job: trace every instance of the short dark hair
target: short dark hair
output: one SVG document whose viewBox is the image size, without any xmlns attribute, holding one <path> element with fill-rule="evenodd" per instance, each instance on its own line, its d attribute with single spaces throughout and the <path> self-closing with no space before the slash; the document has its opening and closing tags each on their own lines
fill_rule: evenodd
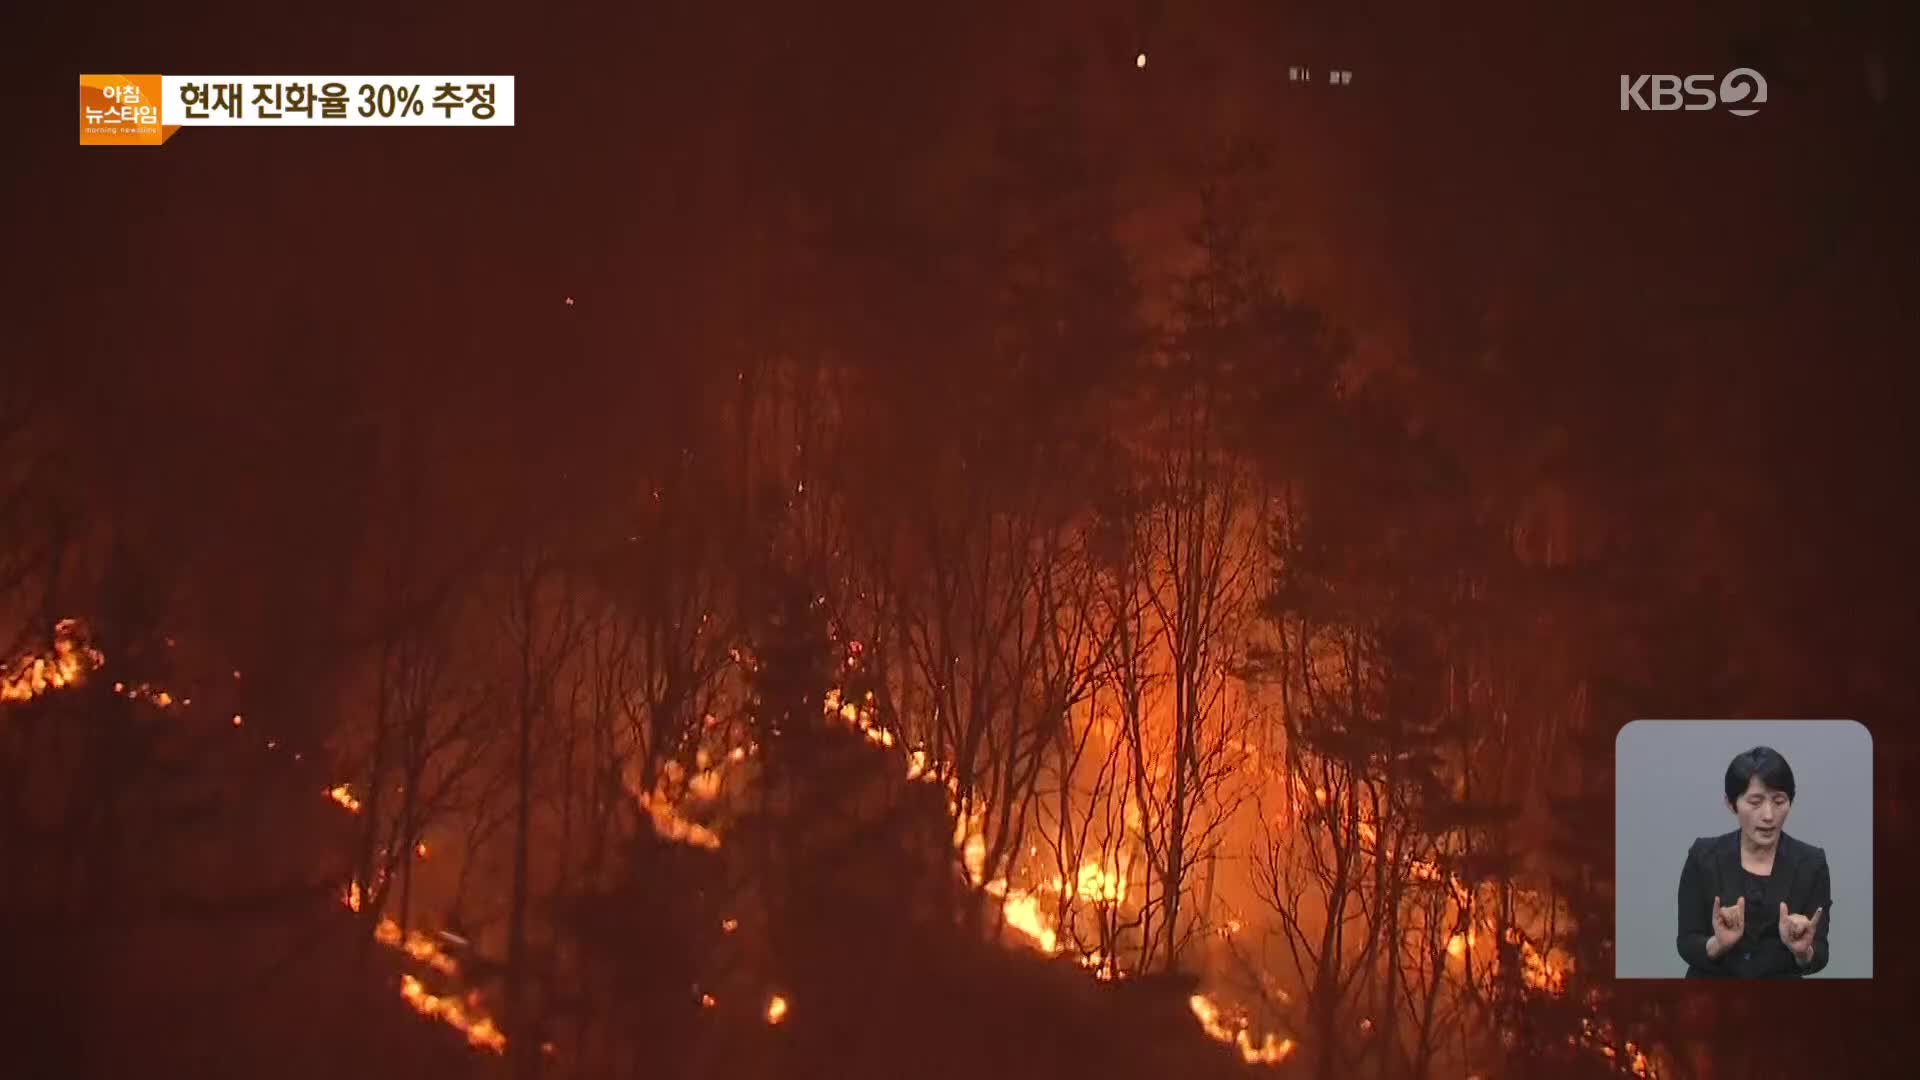
<svg viewBox="0 0 1920 1080">
<path fill-rule="evenodd" d="M 1766 789 L 1783 791 L 1791 802 L 1795 796 L 1795 782 L 1792 770 L 1785 758 L 1775 750 L 1766 746 L 1757 746 L 1734 757 L 1728 767 L 1725 776 L 1725 790 L 1728 803 L 1733 802 L 1746 792 L 1753 778 L 1758 777 Z"/>
</svg>

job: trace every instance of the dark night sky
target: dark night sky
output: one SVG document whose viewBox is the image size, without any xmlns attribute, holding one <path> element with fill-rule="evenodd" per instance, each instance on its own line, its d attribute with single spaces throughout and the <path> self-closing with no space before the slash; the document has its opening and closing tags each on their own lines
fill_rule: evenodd
<svg viewBox="0 0 1920 1080">
<path fill-rule="evenodd" d="M 1715 3 L 1684 13 L 1669 5 L 1414 5 L 1310 3 L 1075 3 L 1047 5 L 772 5 L 768 14 L 709 4 L 344 6 L 292 15 L 256 5 L 160 12 L 131 5 L 42 5 L 6 16 L 31 57 L 7 88 L 17 150 L 7 180 L 9 361 L 47 373 L 63 406 L 97 430 L 95 482 L 166 494 L 152 510 L 246 549 L 269 544 L 260 498 L 349 467 L 329 456 L 340 426 L 428 415 L 480 431 L 531 355 L 539 381 L 564 387 L 573 365 L 646 396 L 663 353 L 723 357 L 783 303 L 837 334 L 886 308 L 884 282 L 917 276 L 976 172 L 998 107 L 1065 98 L 1124 211 L 1121 229 L 1151 284 L 1180 265 L 1180 231 L 1210 148 L 1234 135 L 1274 146 L 1272 189 L 1297 286 L 1354 330 L 1370 365 L 1392 368 L 1456 351 L 1483 311 L 1507 333 L 1512 409 L 1568 432 L 1571 470 L 1697 470 L 1699 490 L 1770 505 L 1760 521 L 1799 520 L 1816 552 L 1887 526 L 1880 489 L 1911 375 L 1894 365 L 1913 329 L 1897 288 L 1913 216 L 1895 149 L 1912 115 L 1912 54 L 1891 35 L 1893 5 Z M 519 79 L 514 130 L 184 131 L 159 150 L 79 148 L 72 133 L 74 75 L 96 71 L 505 72 Z M 1723 70 L 1741 61 L 1778 73 L 1761 116 L 1619 113 L 1615 79 L 1622 70 Z M 780 232 L 796 199 L 857 220 L 893 206 L 931 245 L 804 251 Z M 1643 434 L 1697 424 L 1687 461 L 1649 459 Z M 1354 69 L 1351 88 L 1289 86 L 1288 64 Z M 620 423 L 626 403 L 599 394 L 579 402 L 580 428 Z M 1877 105 L 1868 92 L 1868 54 L 1889 67 L 1892 97 Z M 1892 565 L 1884 554 L 1842 561 L 1864 576 Z M 1079 82 L 1061 82 L 1057 58 L 1077 53 Z"/>
</svg>

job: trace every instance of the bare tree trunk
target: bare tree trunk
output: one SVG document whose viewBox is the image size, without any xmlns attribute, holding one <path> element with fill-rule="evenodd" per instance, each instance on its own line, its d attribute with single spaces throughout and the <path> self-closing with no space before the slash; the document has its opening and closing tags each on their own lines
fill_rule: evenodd
<svg viewBox="0 0 1920 1080">
<path fill-rule="evenodd" d="M 508 936 L 506 1011 L 509 1024 L 509 1050 L 514 1080 L 529 1080 L 538 1068 L 537 1048 L 531 1046 L 527 986 L 527 920 L 530 901 L 529 852 L 532 826 L 533 730 L 538 709 L 535 660 L 539 569 L 521 566 L 518 599 L 523 622 L 519 653 L 520 668 L 516 706 L 515 795 L 512 881 Z"/>
</svg>

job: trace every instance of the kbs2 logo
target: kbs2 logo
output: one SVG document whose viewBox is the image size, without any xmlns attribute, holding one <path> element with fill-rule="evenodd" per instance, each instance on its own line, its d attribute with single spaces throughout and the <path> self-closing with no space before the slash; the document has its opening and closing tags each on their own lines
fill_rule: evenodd
<svg viewBox="0 0 1920 1080">
<path fill-rule="evenodd" d="M 1768 88 L 1765 78 L 1753 68 L 1735 68 L 1719 79 L 1709 75 L 1658 75 L 1620 76 L 1620 111 L 1706 111 L 1724 105 L 1733 116 L 1753 116 L 1767 100 Z"/>
</svg>

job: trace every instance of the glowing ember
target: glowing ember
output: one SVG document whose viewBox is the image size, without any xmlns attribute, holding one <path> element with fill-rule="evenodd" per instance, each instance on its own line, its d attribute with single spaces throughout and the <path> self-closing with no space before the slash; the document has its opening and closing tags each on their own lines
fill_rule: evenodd
<svg viewBox="0 0 1920 1080">
<path fill-rule="evenodd" d="M 423 841 L 416 844 L 415 849 L 416 859 L 425 860 L 429 857 L 429 849 L 426 843 Z"/>
<path fill-rule="evenodd" d="M 237 713 L 232 716 L 231 721 L 232 726 L 239 727 L 243 725 L 243 719 L 242 715 Z"/>
<path fill-rule="evenodd" d="M 730 934 L 737 930 L 739 923 L 736 918 L 727 918 L 722 923 L 722 929 L 724 933 Z"/>
<path fill-rule="evenodd" d="M 711 994 L 703 993 L 700 1000 L 703 1007 L 707 1008 L 711 1008 L 715 1007 L 717 1003 L 715 998 Z"/>
<path fill-rule="evenodd" d="M 358 813 L 361 808 L 361 802 L 351 794 L 349 785 L 343 783 L 335 786 L 323 792 L 324 795 L 351 813 Z"/>
<path fill-rule="evenodd" d="M 773 1026 L 782 1023 L 788 1012 L 788 1002 L 783 996 L 776 994 L 771 996 L 766 1011 L 767 1022 Z"/>
<path fill-rule="evenodd" d="M 0 701 L 27 701 L 47 692 L 81 683 L 90 672 L 104 664 L 104 655 L 87 643 L 83 626 L 76 619 L 63 619 L 55 625 L 52 655 L 21 657 L 0 669 Z"/>
</svg>

